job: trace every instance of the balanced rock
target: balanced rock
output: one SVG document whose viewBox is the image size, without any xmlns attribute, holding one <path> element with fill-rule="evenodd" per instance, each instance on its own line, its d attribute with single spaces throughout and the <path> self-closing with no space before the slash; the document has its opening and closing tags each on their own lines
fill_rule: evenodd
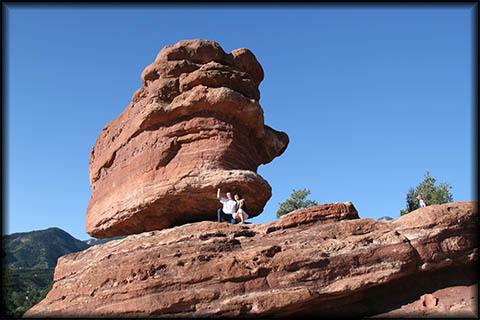
<svg viewBox="0 0 480 320">
<path fill-rule="evenodd" d="M 205 221 L 134 235 L 61 257 L 55 270 L 53 287 L 44 300 L 26 312 L 25 317 L 220 317 L 348 316 L 359 317 L 381 315 L 402 316 L 403 307 L 427 294 L 436 295 L 423 300 L 426 307 L 448 306 L 443 315 L 475 315 L 473 303 L 461 304 L 443 299 L 442 291 L 461 286 L 471 286 L 477 283 L 475 267 L 478 259 L 477 229 L 478 225 L 477 202 L 457 202 L 423 208 L 390 222 L 360 218 L 352 204 L 348 202 L 322 205 L 284 215 L 280 220 L 262 224 L 235 225 Z"/>
<path fill-rule="evenodd" d="M 144 87 L 137 90 L 128 106 L 118 117 L 107 124 L 100 134 L 91 152 L 89 169 L 92 194 L 87 210 L 86 225 L 87 233 L 96 238 L 105 238 L 157 230 L 190 222 L 216 219 L 216 211 L 219 207 L 215 192 L 219 186 L 224 191 L 239 192 L 246 200 L 250 218 L 260 214 L 271 195 L 271 186 L 256 172 L 259 165 L 268 163 L 285 151 L 289 141 L 288 136 L 265 125 L 258 87 L 263 78 L 263 70 L 253 54 L 247 49 L 237 49 L 227 55 L 217 42 L 197 39 L 182 41 L 162 49 L 152 64 L 146 67 L 141 76 Z"/>
</svg>

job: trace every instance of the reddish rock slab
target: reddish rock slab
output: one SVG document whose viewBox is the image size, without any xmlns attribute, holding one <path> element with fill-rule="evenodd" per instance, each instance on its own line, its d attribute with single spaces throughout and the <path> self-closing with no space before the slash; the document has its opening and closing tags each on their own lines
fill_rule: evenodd
<svg viewBox="0 0 480 320">
<path fill-rule="evenodd" d="M 221 206 L 215 196 L 217 189 L 240 193 L 246 200 L 249 217 L 260 215 L 271 194 L 271 186 L 256 172 L 259 165 L 268 163 L 283 153 L 289 142 L 288 136 L 265 125 L 258 87 L 263 78 L 263 70 L 253 54 L 247 49 L 238 49 L 226 54 L 218 43 L 209 40 L 197 39 L 183 41 L 162 49 L 152 64 L 146 67 L 141 76 L 144 87 L 136 91 L 131 102 L 123 112 L 104 127 L 91 151 L 89 169 L 92 194 L 87 210 L 86 230 L 92 237 L 105 238 L 157 230 L 192 222 L 216 219 L 216 210 Z"/>
<path fill-rule="evenodd" d="M 359 219 L 358 212 L 350 201 L 345 203 L 323 204 L 303 209 L 299 209 L 284 215 L 280 217 L 280 222 L 278 225 L 283 228 L 296 226 L 307 223 L 313 223 L 317 221 L 331 222 L 352 219 Z"/>
<path fill-rule="evenodd" d="M 314 316 L 373 316 L 394 311 L 433 292 L 439 306 L 445 300 L 434 292 L 448 287 L 471 286 L 478 281 L 473 270 L 478 260 L 477 230 L 478 224 L 477 201 L 452 203 L 420 209 L 391 222 L 384 222 L 366 218 L 354 219 L 356 211 L 351 203 L 330 204 L 291 213 L 280 220 L 264 224 L 235 225 L 205 221 L 131 236 L 61 257 L 55 270 L 53 287 L 44 300 L 25 313 L 26 317 L 233 317 Z M 431 307 L 433 300 L 429 298 L 426 306 Z M 444 315 L 453 314 L 451 307 Z"/>
<path fill-rule="evenodd" d="M 392 310 L 371 317 L 374 318 L 392 319 L 405 318 L 469 318 L 478 319 L 478 278 L 476 275 L 478 271 L 473 268 L 465 269 L 451 268 L 448 273 L 444 273 L 443 285 L 429 286 L 427 290 L 423 290 L 427 293 L 419 293 L 399 307 L 398 306 Z M 462 280 L 458 277 L 466 274 L 471 278 L 461 286 Z M 457 280 L 457 285 L 453 285 L 445 284 L 445 278 L 449 278 L 450 281 Z"/>
</svg>

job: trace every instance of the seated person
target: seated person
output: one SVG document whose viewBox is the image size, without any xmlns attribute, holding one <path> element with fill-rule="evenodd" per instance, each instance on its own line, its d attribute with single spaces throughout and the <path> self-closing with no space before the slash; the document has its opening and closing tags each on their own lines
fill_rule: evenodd
<svg viewBox="0 0 480 320">
<path fill-rule="evenodd" d="M 243 224 L 248 217 L 249 217 L 245 210 L 246 210 L 246 206 L 245 199 L 241 199 L 241 197 L 239 194 L 235 194 L 234 197 L 235 200 L 237 204 L 237 211 L 233 214 L 233 218 L 235 218 L 235 220 L 240 222 L 240 224 Z"/>
</svg>

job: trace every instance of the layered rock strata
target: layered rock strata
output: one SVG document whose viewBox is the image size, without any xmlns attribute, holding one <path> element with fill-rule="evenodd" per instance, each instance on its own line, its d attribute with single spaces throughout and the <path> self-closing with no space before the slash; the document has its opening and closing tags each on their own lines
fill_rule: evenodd
<svg viewBox="0 0 480 320">
<path fill-rule="evenodd" d="M 92 316 L 127 317 L 138 316 L 193 317 L 244 316 L 249 317 L 294 316 L 370 316 L 387 313 L 448 285 L 458 285 L 455 279 L 462 275 L 466 280 L 461 285 L 472 285 L 478 281 L 472 271 L 478 259 L 477 231 L 478 223 L 477 202 L 458 202 L 422 208 L 390 222 L 359 218 L 353 205 L 349 202 L 323 205 L 285 215 L 280 220 L 264 224 L 235 225 L 205 221 L 131 236 L 61 257 L 55 271 L 53 287 L 45 299 L 26 313 L 26 317 L 83 317 Z"/>
<path fill-rule="evenodd" d="M 146 67 L 141 76 L 143 87 L 136 91 L 129 105 L 118 117 L 107 124 L 100 134 L 90 154 L 90 182 L 92 194 L 87 210 L 86 225 L 87 233 L 96 238 L 106 238 L 161 229 L 190 222 L 215 219 L 219 204 L 215 197 L 218 186 L 224 191 L 239 192 L 247 201 L 250 218 L 260 214 L 271 195 L 271 186 L 256 173 L 259 165 L 268 163 L 285 151 L 289 141 L 288 136 L 265 125 L 258 87 L 263 78 L 263 70 L 254 55 L 247 49 L 237 49 L 227 55 L 217 42 L 198 39 L 183 41 L 162 49 L 152 64 Z"/>
</svg>

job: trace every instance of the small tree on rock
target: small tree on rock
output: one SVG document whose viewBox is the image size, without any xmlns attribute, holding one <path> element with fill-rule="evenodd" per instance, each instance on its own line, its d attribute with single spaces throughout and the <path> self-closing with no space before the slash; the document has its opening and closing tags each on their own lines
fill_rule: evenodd
<svg viewBox="0 0 480 320">
<path fill-rule="evenodd" d="M 449 190 L 453 187 L 444 182 L 441 183 L 437 186 L 435 186 L 436 179 L 430 176 L 429 170 L 427 171 L 424 180 L 415 188 L 410 188 L 406 195 L 407 208 L 403 210 L 400 210 L 400 215 L 404 215 L 415 210 L 419 208 L 419 201 L 417 198 L 418 194 L 422 196 L 426 204 L 427 205 L 442 204 L 454 201 L 453 200 L 453 197 Z"/>
<path fill-rule="evenodd" d="M 296 191 L 294 188 L 290 198 L 279 204 L 279 209 L 277 212 L 277 218 L 283 215 L 298 209 L 306 208 L 318 205 L 317 201 L 311 200 L 306 200 L 306 197 L 310 194 L 310 190 L 306 189 Z"/>
</svg>

